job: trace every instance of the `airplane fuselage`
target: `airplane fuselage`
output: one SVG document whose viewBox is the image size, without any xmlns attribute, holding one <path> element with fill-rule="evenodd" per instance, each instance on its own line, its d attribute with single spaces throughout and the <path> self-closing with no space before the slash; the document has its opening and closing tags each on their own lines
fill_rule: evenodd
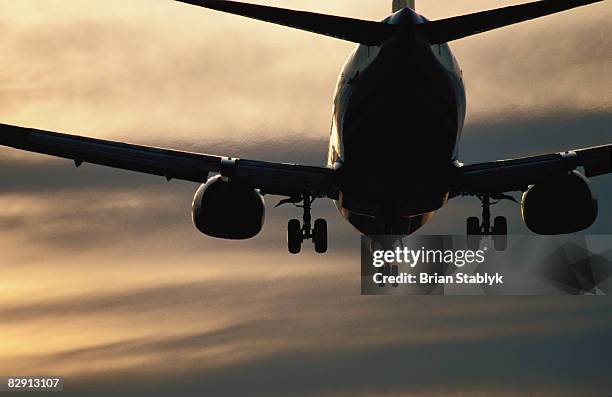
<svg viewBox="0 0 612 397">
<path fill-rule="evenodd" d="M 401 25 L 401 33 L 379 47 L 358 46 L 348 58 L 341 72 L 335 93 L 328 165 L 338 171 L 341 194 L 336 204 L 343 216 L 361 232 L 368 235 L 385 234 L 411 234 L 423 226 L 448 199 L 448 182 L 458 155 L 458 145 L 465 118 L 466 100 L 461 70 L 447 44 L 432 45 L 415 35 L 412 26 L 426 20 L 408 7 L 388 17 L 384 22 Z"/>
</svg>

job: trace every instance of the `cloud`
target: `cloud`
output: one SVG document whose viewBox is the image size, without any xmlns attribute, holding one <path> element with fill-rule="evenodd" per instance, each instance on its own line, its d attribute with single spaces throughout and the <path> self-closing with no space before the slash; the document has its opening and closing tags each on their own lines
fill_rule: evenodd
<svg viewBox="0 0 612 397">
<path fill-rule="evenodd" d="M 559 19 L 544 19 L 541 24 L 525 24 L 473 39 L 473 42 L 459 42 L 456 46 L 459 58 L 462 62 L 468 93 L 469 108 L 471 117 L 480 119 L 511 118 L 555 113 L 560 114 L 609 111 L 612 107 L 612 86 L 604 76 L 612 69 L 612 46 L 607 39 L 608 19 L 612 11 L 612 7 L 604 5 L 583 10 L 579 16 L 561 15 Z"/>
<path fill-rule="evenodd" d="M 178 384 L 183 395 L 205 394 L 242 395 L 285 395 L 290 389 L 293 395 L 341 395 L 345 393 L 387 393 L 458 394 L 457 390 L 485 394 L 495 389 L 516 394 L 534 389 L 568 395 L 580 389 L 596 392 L 610 386 L 606 376 L 605 353 L 609 347 L 605 342 L 611 326 L 605 315 L 607 304 L 596 299 L 550 298 L 530 299 L 526 306 L 526 298 L 497 298 L 487 302 L 472 298 L 390 297 L 370 301 L 349 293 L 353 282 L 338 282 L 331 278 L 316 279 L 311 276 L 299 283 L 277 282 L 258 289 L 242 284 L 243 294 L 219 291 L 220 285 L 199 283 L 147 289 L 91 299 L 80 299 L 81 306 L 67 300 L 39 307 L 41 313 L 57 316 L 56 324 L 69 323 L 72 328 L 112 321 L 119 328 L 128 324 L 135 335 L 154 318 L 159 319 L 154 332 L 135 337 L 125 335 L 118 341 L 99 340 L 96 344 L 15 358 L 8 356 L 4 366 L 18 362 L 22 371 L 63 371 L 70 381 L 68 393 L 77 395 L 87 389 L 91 395 L 103 395 L 116 385 L 129 394 L 167 395 Z M 20 315 L 16 306 L 7 313 L 8 321 L 37 321 L 35 313 Z M 197 318 L 217 318 L 216 326 L 207 325 Z M 570 358 L 591 357 L 587 364 Z M 166 292 L 175 302 L 167 306 Z M 502 357 L 503 365 L 491 365 Z"/>
<path fill-rule="evenodd" d="M 46 1 L 3 7 L 3 25 L 6 32 L 0 40 L 4 55 L 0 63 L 3 84 L 0 93 L 0 117 L 1 121 L 104 137 L 131 138 L 217 139 L 285 136 L 291 134 L 321 138 L 328 135 L 333 89 L 340 68 L 353 45 L 344 42 L 168 1 L 151 6 L 150 2 L 107 2 L 103 5 L 86 3 Z M 607 20 L 612 7 L 605 2 L 582 9 L 459 41 L 453 45 L 464 68 L 472 116 L 482 119 L 498 118 L 503 114 L 541 114 L 553 111 L 609 110 L 612 90 L 608 80 L 601 78 L 610 67 L 612 47 L 606 39 Z M 357 5 L 344 2 L 333 5 L 317 2 L 311 4 L 279 1 L 277 5 L 365 17 L 384 16 L 389 4 L 372 1 Z M 460 7 L 449 2 L 439 4 L 424 1 L 420 9 L 433 17 L 491 7 L 511 2 L 478 2 Z"/>
<path fill-rule="evenodd" d="M 190 223 L 190 205 L 195 185 L 89 165 L 77 169 L 69 162 L 3 149 L 0 153 L 0 267 L 2 271 L 0 374 L 65 373 L 67 395 L 373 395 L 444 395 L 603 394 L 609 391 L 609 304 L 596 298 L 531 298 L 359 297 L 359 236 L 326 201 L 318 203 L 314 215 L 330 219 L 330 254 L 315 255 L 307 243 L 301 256 L 287 256 L 284 245 L 286 220 L 300 215 L 294 207 L 269 208 L 265 233 L 248 242 L 219 241 L 198 234 Z M 45 1 L 0 2 L 0 121 L 140 143 L 247 158 L 321 165 L 326 154 L 332 91 L 338 71 L 352 44 L 164 1 Z M 609 143 L 610 83 L 604 77 L 609 67 L 610 49 L 606 33 L 610 5 L 606 3 L 454 43 L 463 64 L 474 114 L 465 129 L 462 151 L 466 163 Z M 366 18 L 382 18 L 390 6 L 379 1 L 293 2 L 278 0 L 272 4 Z M 451 202 L 423 232 L 463 232 L 463 217 L 480 213 L 478 202 L 468 198 Z M 512 3 L 507 1 L 437 2 L 420 0 L 418 8 L 435 18 Z M 609 226 L 612 215 L 604 199 L 611 193 L 605 176 L 594 181 L 603 202 L 598 232 Z M 509 214 L 514 230 L 522 231 L 516 205 L 506 203 L 494 208 L 496 214 Z"/>
</svg>

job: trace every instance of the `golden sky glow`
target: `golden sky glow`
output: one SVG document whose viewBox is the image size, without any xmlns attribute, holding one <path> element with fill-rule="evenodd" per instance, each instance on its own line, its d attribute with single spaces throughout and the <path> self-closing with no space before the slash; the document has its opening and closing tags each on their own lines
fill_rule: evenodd
<svg viewBox="0 0 612 397">
<path fill-rule="evenodd" d="M 341 381 L 382 367 L 391 372 L 388 390 L 374 384 L 365 396 L 387 390 L 389 395 L 448 395 L 460 391 L 514 395 L 527 385 L 544 392 L 561 378 L 565 379 L 554 391 L 571 395 L 586 387 L 609 386 L 598 377 L 601 360 L 589 360 L 593 378 L 572 376 L 573 366 L 545 365 L 580 355 L 572 348 L 579 345 L 586 354 L 611 348 L 599 344 L 612 329 L 607 301 L 550 299 L 374 299 L 359 296 L 359 235 L 337 217 L 328 202 L 315 209 L 330 218 L 331 253 L 323 258 L 308 252 L 296 258 L 284 253 L 285 220 L 298 214 L 291 207 L 272 211 L 262 236 L 245 243 L 210 240 L 194 231 L 189 212 L 195 185 L 85 166 L 76 171 L 68 162 L 2 149 L 0 158 L 0 375 L 53 373 L 72 377 L 75 386 L 87 390 L 86 374 L 133 376 L 131 381 L 158 371 L 171 379 L 194 376 L 184 396 L 208 386 L 233 387 L 232 378 L 257 385 L 258 368 L 288 368 L 304 375 L 304 395 L 358 395 L 324 376 L 329 385 L 319 390 L 308 385 L 308 374 L 330 366 Z M 323 142 L 328 134 L 333 90 L 337 74 L 353 44 L 163 0 L 0 0 L 0 121 L 59 131 L 221 153 L 225 143 L 263 159 L 303 152 L 315 159 L 308 142 Z M 491 137 L 488 147 L 525 151 L 524 147 L 507 148 L 497 130 L 475 129 L 476 123 L 598 115 L 581 139 L 600 139 L 612 108 L 612 5 L 611 1 L 464 40 L 452 45 L 464 70 L 469 100 L 469 124 L 475 135 Z M 273 0 L 259 3 L 379 20 L 388 14 L 391 1 Z M 469 356 L 474 348 L 479 358 L 501 350 L 508 362 L 491 364 L 524 378 L 524 382 L 495 382 L 488 364 L 473 359 L 473 374 L 448 375 L 448 385 L 432 383 L 438 375 L 455 371 L 457 355 Z M 433 19 L 520 2 L 417 0 L 419 10 Z M 551 137 L 573 142 L 571 134 L 554 131 L 533 143 L 546 146 Z M 451 224 L 461 204 L 438 215 L 442 226 Z M 542 377 L 521 366 L 523 360 L 534 362 Z M 367 370 L 352 366 L 362 359 Z M 271 387 L 265 395 L 283 395 Z"/>
<path fill-rule="evenodd" d="M 4 87 L 0 93 L 0 117 L 4 121 L 106 136 L 128 137 L 135 140 L 205 137 L 209 139 L 261 136 L 283 136 L 294 133 L 323 137 L 328 133 L 333 89 L 340 67 L 353 45 L 337 40 L 168 1 L 143 0 L 94 2 L 93 1 L 3 1 L 0 5 L 2 24 L 0 68 Z M 612 106 L 612 82 L 602 78 L 612 63 L 612 49 L 608 39 L 612 6 L 604 3 L 466 39 L 453 44 L 467 80 L 471 117 L 497 117 L 501 114 L 527 114 L 557 111 L 605 110 Z M 275 5 L 374 19 L 385 17 L 389 7 L 385 2 L 369 0 L 360 2 L 276 1 Z M 446 1 L 421 1 L 418 8 L 432 19 L 513 3 L 500 1 L 473 1 L 468 4 Z"/>
</svg>

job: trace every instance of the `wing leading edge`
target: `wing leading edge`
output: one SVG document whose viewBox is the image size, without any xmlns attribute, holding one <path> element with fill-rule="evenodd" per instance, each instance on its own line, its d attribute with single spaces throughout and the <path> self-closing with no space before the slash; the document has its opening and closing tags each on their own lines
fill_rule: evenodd
<svg viewBox="0 0 612 397">
<path fill-rule="evenodd" d="M 306 193 L 324 197 L 337 198 L 338 194 L 334 182 L 334 171 L 328 168 L 250 160 L 225 158 L 218 156 L 117 142 L 16 126 L 0 124 L 0 145 L 72 160 L 79 166 L 84 162 L 155 175 L 162 176 L 168 179 L 179 179 L 203 184 L 208 178 L 210 173 L 219 173 L 259 189 L 264 193 L 291 197 Z"/>
</svg>

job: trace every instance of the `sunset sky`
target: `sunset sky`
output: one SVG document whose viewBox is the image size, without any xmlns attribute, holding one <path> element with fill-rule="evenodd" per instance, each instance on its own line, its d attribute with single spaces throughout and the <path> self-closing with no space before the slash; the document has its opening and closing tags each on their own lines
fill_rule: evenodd
<svg viewBox="0 0 612 397">
<path fill-rule="evenodd" d="M 197 185 L 84 164 L 79 170 L 69 161 L 0 148 L 0 375 L 64 375 L 68 395 L 169 395 L 178 388 L 176 395 L 289 395 L 352 396 L 523 395 L 530 390 L 544 395 L 611 394 L 612 303 L 605 298 L 367 297 L 359 296 L 359 234 L 341 219 L 330 202 L 318 202 L 314 215 L 327 218 L 330 225 L 330 254 L 317 257 L 308 243 L 299 257 L 286 254 L 285 229 L 287 219 L 300 215 L 294 207 L 272 208 L 277 198 L 269 198 L 267 223 L 261 236 L 246 242 L 216 241 L 198 233 L 190 221 L 191 201 Z M 0 122 L 138 143 L 247 158 L 321 165 L 325 160 L 333 91 L 339 70 L 353 44 L 165 0 L 0 0 Z M 467 163 L 612 143 L 612 5 L 609 1 L 459 41 L 451 45 L 463 67 L 468 93 L 468 118 L 462 146 L 462 160 Z M 272 0 L 258 3 L 378 20 L 388 15 L 391 1 Z M 466 216 L 479 214 L 479 202 L 468 198 L 449 203 L 422 232 L 426 234 L 462 232 Z M 434 19 L 520 2 L 491 0 L 417 0 L 418 11 Z M 612 175 L 593 181 L 600 198 L 600 217 L 590 233 L 612 232 Z M 517 204 L 505 203 L 493 211 L 510 217 L 512 232 L 525 233 Z"/>
</svg>

